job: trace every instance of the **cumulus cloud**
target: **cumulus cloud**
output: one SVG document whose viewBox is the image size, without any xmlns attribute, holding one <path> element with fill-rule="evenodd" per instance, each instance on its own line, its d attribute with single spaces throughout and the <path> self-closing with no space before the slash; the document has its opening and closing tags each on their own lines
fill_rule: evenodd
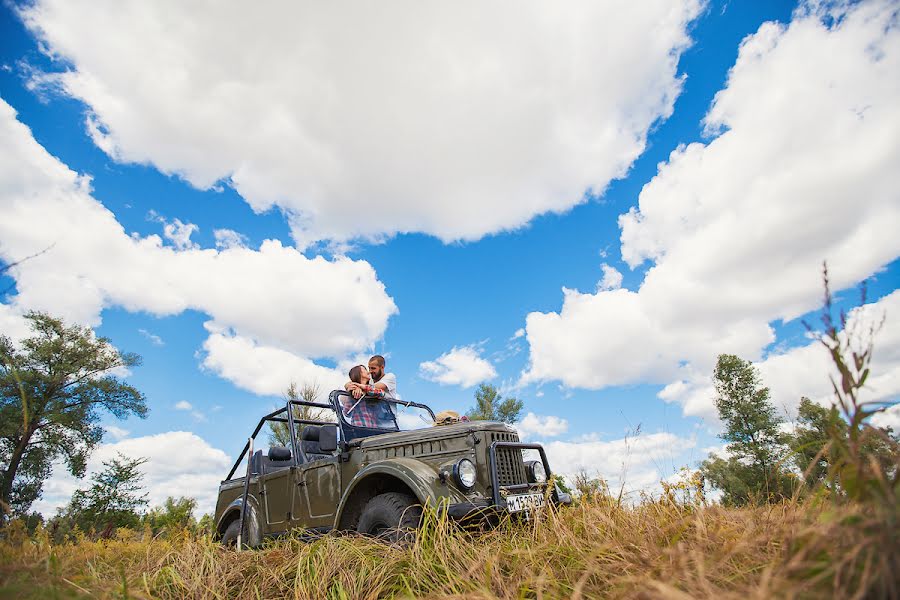
<svg viewBox="0 0 900 600">
<path fill-rule="evenodd" d="M 104 461 L 108 461 L 120 454 L 133 459 L 148 458 L 147 462 L 140 467 L 144 475 L 142 483 L 151 507 L 162 504 L 168 496 L 178 497 L 183 496 L 194 498 L 198 501 L 197 516 L 214 511 L 219 483 L 226 474 L 232 463 L 223 451 L 212 447 L 203 439 L 192 433 L 181 431 L 173 431 L 154 435 L 125 439 L 110 444 L 102 444 L 91 454 L 85 478 L 80 480 L 70 475 L 62 465 L 56 464 L 52 476 L 45 482 L 42 498 L 32 507 L 46 517 L 52 516 L 58 508 L 67 504 L 76 489 L 89 487 L 91 475 L 102 470 Z"/>
<path fill-rule="evenodd" d="M 520 227 L 537 214 L 564 211 L 584 200 L 586 191 L 600 194 L 612 179 L 623 176 L 644 147 L 650 125 L 670 115 L 682 81 L 676 72 L 680 54 L 690 43 L 686 29 L 702 8 L 699 0 L 649 0 L 638 3 L 476 3 L 403 2 L 386 6 L 355 3 L 351 9 L 327 3 L 282 1 L 263 9 L 233 0 L 210 12 L 206 6 L 175 2 L 39 0 L 20 9 L 26 25 L 68 69 L 40 79 L 89 105 L 88 130 L 99 147 L 117 160 L 152 164 L 166 173 L 177 173 L 201 189 L 225 179 L 258 212 L 277 205 L 287 212 L 300 245 L 317 240 L 379 239 L 397 232 L 422 231 L 446 240 L 472 240 L 492 232 Z M 358 220 L 359 211 L 375 205 L 380 209 Z"/>
<path fill-rule="evenodd" d="M 605 263 L 601 265 L 602 274 L 603 272 L 602 278 L 598 284 L 598 290 L 613 290 L 618 289 L 621 287 L 623 276 L 618 270 L 611 266 Z"/>
<path fill-rule="evenodd" d="M 163 225 L 163 234 L 166 239 L 170 241 L 177 250 L 195 249 L 200 247 L 190 239 L 192 234 L 200 229 L 198 226 L 192 223 L 183 223 L 179 218 L 169 221 L 154 211 L 151 210 L 148 216 L 149 219 L 156 221 Z"/>
<path fill-rule="evenodd" d="M 519 432 L 521 439 L 534 438 L 548 438 L 557 437 L 568 431 L 568 421 L 560 417 L 552 415 L 545 416 L 537 415 L 530 411 L 523 419 L 514 425 Z"/>
<path fill-rule="evenodd" d="M 177 410 L 188 411 L 192 410 L 193 406 L 189 402 L 182 400 L 175 404 L 174 408 Z"/>
<path fill-rule="evenodd" d="M 596 435 L 580 441 L 552 441 L 543 443 L 552 471 L 570 478 L 582 471 L 591 477 L 600 476 L 607 480 L 612 490 L 616 491 L 622 488 L 627 491 L 654 489 L 660 480 L 668 475 L 667 468 L 679 458 L 679 453 L 694 447 L 694 439 L 683 438 L 670 433 L 652 433 L 633 437 L 602 441 Z"/>
<path fill-rule="evenodd" d="M 900 207 L 895 194 L 900 185 L 900 113 L 896 109 L 900 101 L 900 30 L 893 25 L 894 3 L 879 0 L 855 4 L 814 3 L 800 7 L 789 26 L 768 22 L 743 42 L 725 88 L 718 93 L 704 123 L 715 139 L 677 148 L 639 195 L 639 206 L 620 217 L 622 257 L 633 268 L 648 260 L 653 263 L 638 291 L 602 288 L 594 294 L 565 289 L 561 311 L 529 314 L 525 321 L 532 362 L 523 382 L 558 380 L 569 386 L 593 388 L 637 382 L 665 383 L 684 378 L 684 372 L 710 373 L 717 354 L 728 351 L 756 361 L 775 337 L 769 322 L 793 319 L 817 306 L 821 295 L 821 262 L 828 259 L 834 288 L 839 290 L 874 273 L 900 254 Z"/>
<path fill-rule="evenodd" d="M 214 235 L 215 243 L 217 248 L 227 249 L 234 248 L 245 247 L 247 243 L 247 238 L 242 234 L 234 230 L 222 228 L 224 229 L 214 229 Z"/>
<path fill-rule="evenodd" d="M 471 387 L 486 380 L 496 377 L 497 373 L 492 364 L 480 356 L 481 350 L 476 344 L 471 346 L 455 347 L 433 360 L 420 363 L 420 375 L 426 379 L 444 385 L 458 385 L 464 388 Z"/>
<path fill-rule="evenodd" d="M 819 342 L 811 342 L 805 345 L 774 353 L 755 363 L 760 372 L 762 384 L 770 388 L 772 402 L 782 415 L 789 419 L 795 418 L 800 399 L 805 396 L 820 404 L 828 406 L 834 401 L 830 377 L 837 375 L 827 351 Z M 893 320 L 900 314 L 900 289 L 878 301 L 853 310 L 848 314 L 847 329 L 862 331 L 888 317 L 886 323 L 876 337 L 871 372 L 861 395 L 864 402 L 894 403 L 900 395 L 900 329 Z M 663 400 L 680 404 L 687 415 L 703 417 L 712 422 L 718 422 L 714 401 L 715 391 L 709 373 L 690 373 L 667 386 L 658 394 Z M 873 418 L 873 422 L 890 424 L 899 409 L 894 408 Z"/>
<path fill-rule="evenodd" d="M 104 425 L 102 426 L 106 433 L 110 435 L 113 439 L 119 441 L 129 436 L 130 431 L 120 427 L 113 425 Z"/>
<path fill-rule="evenodd" d="M 204 356 L 202 362 L 203 367 L 230 381 L 239 387 L 260 395 L 279 395 L 283 393 L 290 382 L 311 382 L 319 384 L 323 390 L 342 389 L 347 377 L 342 370 L 332 369 L 318 365 L 311 360 L 276 347 L 260 345 L 248 338 L 221 332 L 213 332 L 203 344 Z"/>
<path fill-rule="evenodd" d="M 179 250 L 163 245 L 159 236 L 129 236 L 111 213 L 90 195 L 90 180 L 71 171 L 36 142 L 9 105 L 0 100 L 0 149 L 4 158 L 0 165 L 0 241 L 0 258 L 10 261 L 50 247 L 48 251 L 24 262 L 13 270 L 17 293 L 0 311 L 0 320 L 14 324 L 25 309 L 45 310 L 68 320 L 89 325 L 98 325 L 102 309 L 112 306 L 164 316 L 194 308 L 211 316 L 210 330 L 226 332 L 262 345 L 305 357 L 339 359 L 370 346 L 383 334 L 389 317 L 398 310 L 369 263 L 344 257 L 327 260 L 320 256 L 311 258 L 274 240 L 265 240 L 257 251 L 238 246 L 221 250 L 188 248 Z"/>
<path fill-rule="evenodd" d="M 28 320 L 24 317 L 21 309 L 12 307 L 8 305 L 0 303 L 0 334 L 4 335 L 15 341 L 29 337 L 32 332 L 30 328 Z"/>
<path fill-rule="evenodd" d="M 884 428 L 891 428 L 896 433 L 900 433 L 900 404 L 895 404 L 888 407 L 883 411 L 876 414 L 871 417 L 871 421 L 873 425 Z"/>
</svg>

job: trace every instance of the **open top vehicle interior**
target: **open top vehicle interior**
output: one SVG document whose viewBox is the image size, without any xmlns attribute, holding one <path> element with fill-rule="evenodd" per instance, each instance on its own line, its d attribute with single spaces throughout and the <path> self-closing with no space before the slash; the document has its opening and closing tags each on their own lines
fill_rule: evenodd
<svg viewBox="0 0 900 600">
<path fill-rule="evenodd" d="M 432 427 L 434 423 L 434 413 L 429 407 L 423 404 L 392 399 L 382 399 L 365 396 L 356 400 L 350 393 L 340 390 L 330 392 L 328 403 L 289 400 L 285 406 L 261 418 L 250 437 L 254 441 L 266 423 L 287 423 L 293 449 L 281 446 L 273 446 L 264 454 L 263 450 L 256 450 L 251 458 L 251 474 L 262 474 L 332 456 L 339 446 L 339 441 L 349 442 L 356 439 L 393 432 Z M 353 413 L 364 408 L 378 413 L 378 419 L 374 427 L 354 424 Z M 311 420 L 298 417 L 295 407 L 317 409 L 333 416 L 334 420 Z M 248 440 L 225 480 L 232 480 L 250 447 Z"/>
</svg>

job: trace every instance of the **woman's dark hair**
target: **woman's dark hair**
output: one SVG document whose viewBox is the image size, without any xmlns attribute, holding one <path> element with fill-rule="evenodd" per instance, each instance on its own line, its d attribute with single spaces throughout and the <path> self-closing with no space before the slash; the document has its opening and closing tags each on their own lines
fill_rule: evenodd
<svg viewBox="0 0 900 600">
<path fill-rule="evenodd" d="M 362 383 L 362 373 L 363 369 L 362 365 L 357 365 L 350 369 L 349 373 L 349 377 L 352 382 L 358 383 Z"/>
</svg>

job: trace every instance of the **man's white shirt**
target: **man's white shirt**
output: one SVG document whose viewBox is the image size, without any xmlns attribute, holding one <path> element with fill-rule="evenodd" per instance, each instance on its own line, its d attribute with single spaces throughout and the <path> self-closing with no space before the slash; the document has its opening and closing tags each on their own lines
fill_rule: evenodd
<svg viewBox="0 0 900 600">
<path fill-rule="evenodd" d="M 397 381 L 396 376 L 392 373 L 385 373 L 381 379 L 377 382 L 371 379 L 370 380 L 370 385 L 374 385 L 376 383 L 383 383 L 387 388 L 385 395 L 388 398 L 396 400 L 400 400 L 400 397 L 397 391 Z"/>
</svg>

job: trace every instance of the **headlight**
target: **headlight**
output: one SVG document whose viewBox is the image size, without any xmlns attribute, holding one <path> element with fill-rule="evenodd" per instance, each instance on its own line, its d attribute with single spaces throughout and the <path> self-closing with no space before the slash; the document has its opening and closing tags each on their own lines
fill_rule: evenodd
<svg viewBox="0 0 900 600">
<path fill-rule="evenodd" d="M 547 475 L 542 461 L 531 461 L 526 464 L 530 481 L 536 483 L 543 483 L 547 481 Z"/>
<path fill-rule="evenodd" d="M 475 465 L 468 459 L 463 458 L 454 465 L 454 476 L 458 484 L 464 489 L 469 490 L 473 488 L 475 484 L 477 474 Z"/>
</svg>

